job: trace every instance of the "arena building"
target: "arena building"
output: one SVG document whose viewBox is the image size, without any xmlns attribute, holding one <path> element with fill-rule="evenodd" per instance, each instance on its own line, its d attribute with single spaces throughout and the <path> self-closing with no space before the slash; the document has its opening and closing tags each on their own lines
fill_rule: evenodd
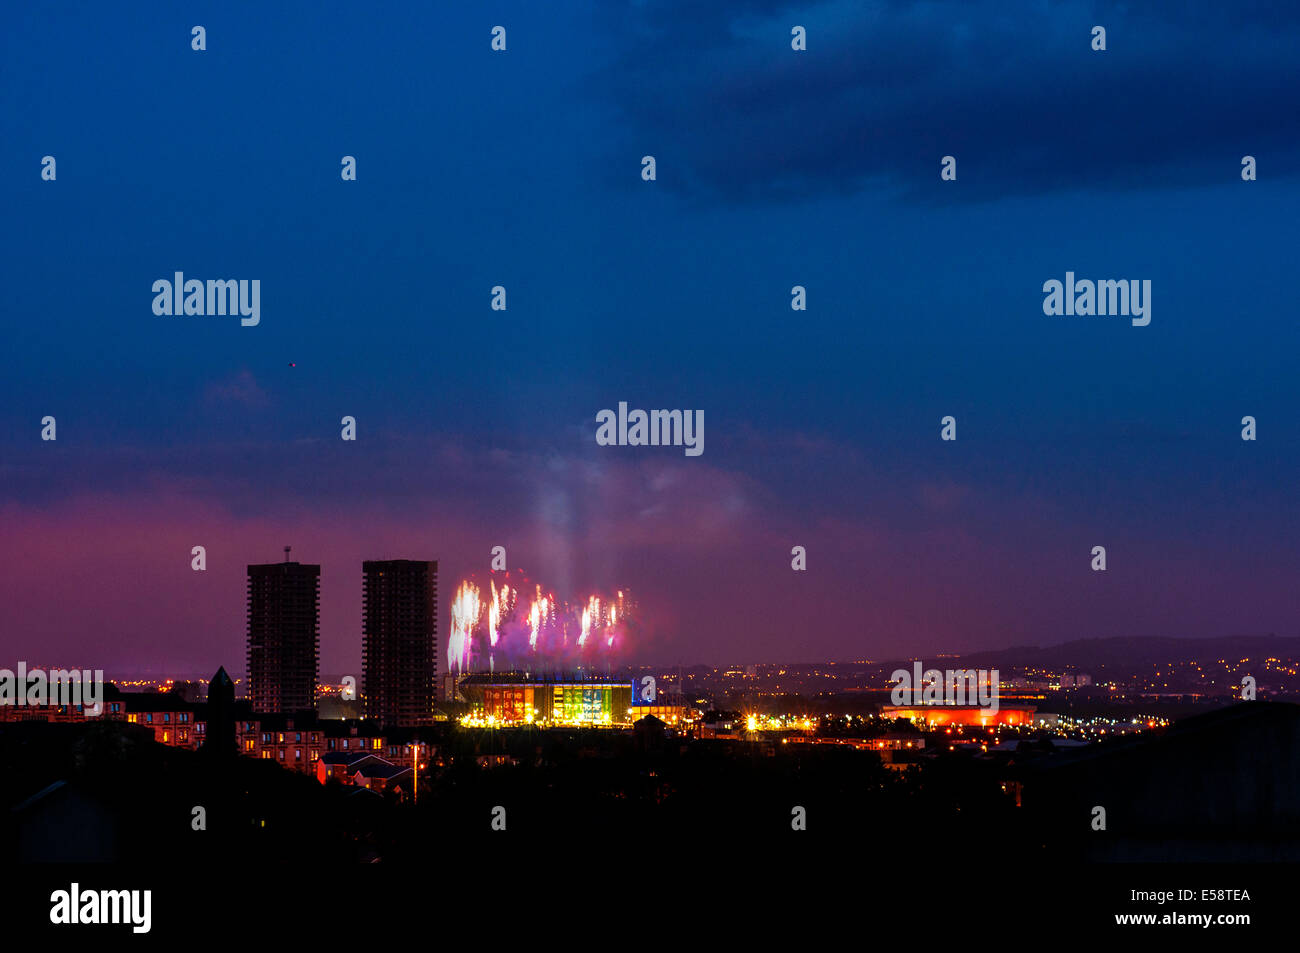
<svg viewBox="0 0 1300 953">
<path fill-rule="evenodd" d="M 1036 707 L 1029 705 L 1001 705 L 995 710 L 975 706 L 937 704 L 931 705 L 897 706 L 881 706 L 880 717 L 895 719 L 902 718 L 927 727 L 964 726 L 982 727 L 1003 726 L 1019 727 L 1033 724 Z"/>
<path fill-rule="evenodd" d="M 545 726 L 630 726 L 632 722 L 633 682 L 598 678 L 541 676 L 522 673 L 489 675 L 468 675 L 458 680 L 457 692 L 471 707 L 471 713 L 461 722 L 475 726 L 506 726 L 530 724 Z"/>
</svg>

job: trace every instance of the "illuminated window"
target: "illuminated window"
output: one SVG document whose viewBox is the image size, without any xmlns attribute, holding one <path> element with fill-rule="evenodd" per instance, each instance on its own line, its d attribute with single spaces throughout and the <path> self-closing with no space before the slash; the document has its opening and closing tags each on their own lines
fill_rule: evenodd
<svg viewBox="0 0 1300 953">
<path fill-rule="evenodd" d="M 133 713 L 129 714 L 127 718 L 128 722 L 133 724 L 138 723 L 138 715 Z"/>
<path fill-rule="evenodd" d="M 165 730 L 164 730 L 162 739 L 164 743 L 170 743 L 170 732 Z"/>
</svg>

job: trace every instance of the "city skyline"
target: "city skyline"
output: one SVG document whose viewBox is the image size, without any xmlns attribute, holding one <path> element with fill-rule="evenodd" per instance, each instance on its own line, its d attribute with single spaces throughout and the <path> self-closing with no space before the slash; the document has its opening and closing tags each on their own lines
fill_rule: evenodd
<svg viewBox="0 0 1300 953">
<path fill-rule="evenodd" d="M 1103 4 L 1112 46 L 1089 49 L 1090 17 L 1035 12 L 1009 19 L 988 3 L 865 14 L 827 5 L 808 11 L 809 53 L 790 51 L 788 14 L 747 2 L 707 13 L 674 3 L 614 15 L 512 8 L 511 50 L 494 55 L 477 12 L 411 11 L 398 26 L 231 10 L 209 23 L 210 49 L 198 55 L 170 19 L 127 23 L 105 11 L 51 11 L 38 28 L 0 36 L 13 77 L 46 76 L 33 108 L 0 116 L 6 197 L 19 228 L 0 237 L 11 270 L 9 346 L 0 350 L 0 514 L 12 545 L 0 547 L 6 651 L 114 669 L 141 658 L 204 672 L 241 655 L 243 566 L 275 559 L 286 542 L 322 568 L 321 663 L 328 670 L 357 669 L 360 595 L 350 581 L 357 562 L 394 555 L 438 560 L 446 580 L 488 571 L 493 547 L 564 594 L 629 586 L 640 595 L 646 637 L 629 656 L 674 660 L 924 654 L 1093 636 L 1294 633 L 1300 514 L 1289 487 L 1300 466 L 1295 324 L 1288 292 L 1300 138 L 1284 117 L 1299 107 L 1286 39 L 1300 12 L 1275 3 L 1203 18 Z M 1152 281 L 1151 321 L 1044 314 L 1044 283 L 1070 274 Z M 706 449 L 598 445 L 597 414 L 620 404 L 702 410 Z M 260 320 L 154 313 L 152 283 L 176 274 L 260 281 Z M 252 147 L 206 132 L 234 116 L 262 131 Z M 93 231 L 116 240 L 77 246 L 70 280 L 68 237 Z M 456 36 L 435 60 L 410 36 Z M 377 63 L 335 90 L 339 62 Z M 1095 545 L 1108 548 L 1107 572 L 1088 568 Z M 39 159 L 58 158 L 58 180 L 41 180 Z M 791 571 L 791 547 L 807 548 L 807 572 Z M 58 418 L 58 441 L 40 440 L 44 416 Z M 340 157 L 356 157 L 356 181 L 340 180 Z M 658 156 L 657 180 L 640 179 L 645 154 Z M 957 157 L 957 180 L 940 179 L 943 156 Z M 792 287 L 806 288 L 807 311 L 791 311 Z M 196 545 L 208 550 L 206 572 L 189 569 Z M 1245 154 L 1258 159 L 1258 179 L 1242 181 Z M 356 442 L 339 439 L 344 416 L 356 419 Z M 1240 439 L 1245 415 L 1259 422 L 1256 441 Z M 508 310 L 492 310 L 494 287 L 508 289 Z M 182 135 L 157 135 L 183 115 Z"/>
<path fill-rule="evenodd" d="M 139 5 L 17 5 L 0 15 L 0 256 L 5 272 L 0 368 L 0 858 L 18 876 L 2 893 L 7 935 L 229 942 L 363 936 L 333 913 L 340 886 L 359 915 L 406 913 L 399 931 L 495 938 L 641 937 L 698 947 L 698 913 L 729 946 L 846 916 L 888 942 L 962 930 L 1024 946 L 1049 937 L 1221 937 L 1225 944 L 1294 931 L 1284 866 L 1300 859 L 1300 361 L 1292 295 L 1300 198 L 1300 3 L 1094 0 L 624 0 L 549 4 Z M 869 857 L 865 879 L 839 875 L 855 855 Z"/>
</svg>

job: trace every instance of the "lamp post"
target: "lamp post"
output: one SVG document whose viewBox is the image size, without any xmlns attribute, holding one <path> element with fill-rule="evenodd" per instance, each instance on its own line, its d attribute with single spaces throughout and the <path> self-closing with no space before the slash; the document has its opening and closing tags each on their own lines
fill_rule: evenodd
<svg viewBox="0 0 1300 953">
<path fill-rule="evenodd" d="M 418 802 L 418 779 L 420 748 L 419 743 L 412 743 L 411 747 L 413 752 L 413 763 L 412 768 L 414 777 L 413 798 L 413 804 Z"/>
</svg>

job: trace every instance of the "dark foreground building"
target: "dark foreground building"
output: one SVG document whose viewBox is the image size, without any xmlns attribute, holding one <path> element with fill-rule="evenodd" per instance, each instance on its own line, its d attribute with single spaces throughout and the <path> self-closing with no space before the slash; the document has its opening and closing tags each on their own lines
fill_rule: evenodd
<svg viewBox="0 0 1300 953">
<path fill-rule="evenodd" d="M 363 562 L 363 690 L 366 716 L 386 727 L 407 727 L 430 723 L 436 699 L 437 653 L 437 561 L 384 560 Z"/>
<path fill-rule="evenodd" d="M 213 757 L 232 757 L 238 754 L 235 721 L 236 717 L 234 685 L 224 668 L 220 667 L 209 683 L 205 728 L 201 749 L 207 755 Z"/>
</svg>

